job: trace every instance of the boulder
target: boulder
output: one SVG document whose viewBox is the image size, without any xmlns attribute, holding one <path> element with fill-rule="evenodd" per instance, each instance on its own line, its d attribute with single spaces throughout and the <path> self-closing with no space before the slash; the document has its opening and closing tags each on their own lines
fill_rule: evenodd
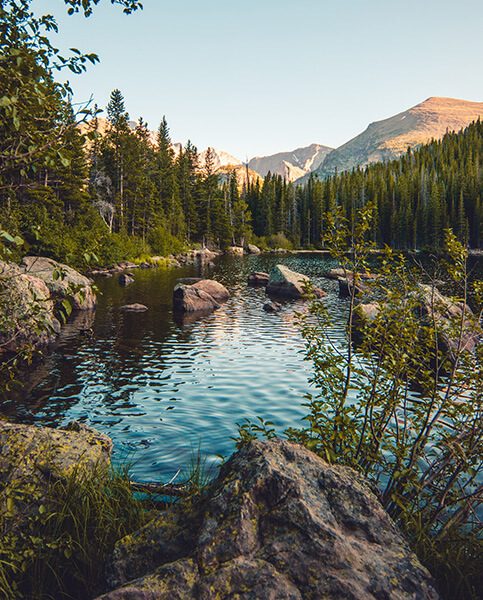
<svg viewBox="0 0 483 600">
<path fill-rule="evenodd" d="M 248 276 L 247 280 L 249 285 L 254 285 L 267 286 L 270 278 L 269 274 L 264 272 L 253 272 L 248 275 Z"/>
<path fill-rule="evenodd" d="M 247 247 L 248 253 L 251 254 L 260 254 L 261 252 L 260 248 L 253 244 L 248 244 Z"/>
<path fill-rule="evenodd" d="M 48 288 L 54 300 L 61 300 L 67 298 L 71 304 L 74 310 L 91 310 L 95 308 L 96 304 L 96 295 L 93 290 L 90 280 L 72 268 L 46 257 L 28 256 L 23 258 L 22 265 L 25 273 L 36 277 L 44 281 Z"/>
<path fill-rule="evenodd" d="M 356 341 L 360 341 L 362 332 L 365 326 L 375 320 L 379 313 L 381 308 L 378 302 L 374 302 L 370 303 L 364 303 L 358 304 L 354 307 L 353 316 L 353 331 Z"/>
<path fill-rule="evenodd" d="M 271 301 L 267 301 L 269 302 L 264 303 L 263 308 L 264 311 L 270 313 L 274 313 L 279 312 L 282 308 L 281 304 Z"/>
<path fill-rule="evenodd" d="M 220 303 L 224 302 L 230 298 L 230 294 L 224 285 L 214 280 L 207 279 L 203 279 L 194 283 L 191 287 L 201 291 L 205 292 L 211 296 L 216 302 Z"/>
<path fill-rule="evenodd" d="M 121 286 L 125 287 L 133 283 L 134 283 L 134 278 L 129 274 L 125 273 L 121 273 L 118 278 L 118 281 Z"/>
<path fill-rule="evenodd" d="M 226 248 L 225 253 L 231 255 L 239 256 L 243 256 L 244 255 L 244 251 L 243 247 L 236 246 L 233 246 Z"/>
<path fill-rule="evenodd" d="M 201 289 L 194 288 L 194 285 L 189 285 L 177 284 L 173 291 L 173 307 L 175 311 L 188 312 L 209 312 L 219 307 L 218 302 L 208 293 Z"/>
<path fill-rule="evenodd" d="M 124 312 L 144 312 L 148 310 L 148 307 L 142 304 L 138 303 L 132 303 L 134 304 L 129 304 L 121 306 L 120 310 Z"/>
<path fill-rule="evenodd" d="M 169 515 L 158 517 L 141 530 L 116 543 L 110 571 L 113 590 L 100 597 L 104 600 L 195 598 L 201 599 L 290 600 L 316 599 L 375 600 L 438 600 L 430 574 L 418 561 L 362 476 L 352 469 L 329 464 L 302 446 L 280 440 L 250 442 L 233 455 L 221 468 L 219 475 L 203 499 L 187 515 L 182 508 L 177 516 Z"/>
<path fill-rule="evenodd" d="M 299 299 L 305 297 L 305 288 L 310 282 L 309 277 L 291 270 L 287 267 L 279 264 L 274 267 L 270 273 L 269 280 L 267 287 L 267 293 L 274 296 L 279 296 L 289 298 Z M 318 288 L 314 288 L 315 295 L 320 298 L 326 295 L 324 291 Z"/>
<path fill-rule="evenodd" d="M 3 514 L 2 524 L 5 530 L 16 535 L 22 546 L 23 530 L 27 528 L 27 535 L 32 535 L 26 515 L 37 514 L 42 505 L 45 513 L 51 510 L 49 488 L 54 481 L 67 479 L 70 475 L 94 472 L 109 467 L 112 444 L 110 438 L 82 424 L 72 422 L 64 429 L 55 429 L 30 425 L 22 425 L 0 420 L 0 480 L 2 493 L 15 499 L 11 515 Z"/>
<path fill-rule="evenodd" d="M 421 313 L 424 320 L 428 318 L 431 325 L 434 320 L 439 331 L 438 341 L 442 352 L 453 359 L 458 348 L 459 341 L 453 326 L 456 320 L 459 329 L 459 324 L 463 319 L 463 332 L 461 340 L 461 350 L 468 351 L 473 351 L 479 342 L 481 333 L 475 326 L 473 313 L 469 306 L 445 296 L 435 287 L 420 283 L 419 288 L 421 304 Z"/>
<path fill-rule="evenodd" d="M 54 315 L 54 303 L 51 297 L 51 293 L 44 280 L 24 272 L 23 269 L 14 264 L 0 261 L 0 352 L 16 352 L 27 345 L 40 346 L 50 343 L 60 331 L 60 323 Z"/>
</svg>

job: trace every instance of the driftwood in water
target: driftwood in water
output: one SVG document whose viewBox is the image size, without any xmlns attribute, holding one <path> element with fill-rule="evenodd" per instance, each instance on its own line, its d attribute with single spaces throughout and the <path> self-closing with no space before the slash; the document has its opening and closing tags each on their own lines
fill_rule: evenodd
<svg viewBox="0 0 483 600">
<path fill-rule="evenodd" d="M 131 481 L 130 484 L 132 489 L 136 492 L 146 493 L 166 496 L 187 497 L 192 493 L 189 485 L 185 483 L 176 484 L 172 483 L 166 483 L 166 484 L 154 482 L 146 483 Z"/>
</svg>

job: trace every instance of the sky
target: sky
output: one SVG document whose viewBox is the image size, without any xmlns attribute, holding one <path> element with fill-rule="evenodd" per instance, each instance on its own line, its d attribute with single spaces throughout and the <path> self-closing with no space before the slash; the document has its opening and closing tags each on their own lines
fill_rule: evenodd
<svg viewBox="0 0 483 600">
<path fill-rule="evenodd" d="M 100 63 L 81 76 L 69 76 L 77 102 L 93 98 L 104 109 L 114 88 L 121 89 L 132 120 L 142 116 L 154 130 L 166 114 L 173 141 L 185 143 L 189 138 L 200 150 L 212 146 L 242 159 L 285 151 L 315 143 L 337 147 L 364 130 L 369 123 L 397 114 L 431 96 L 445 96 L 483 102 L 483 0 L 227 0 L 143 0 L 144 10 L 128 16 L 107 0 L 102 0 L 88 20 L 80 14 L 68 17 L 62 0 L 34 0 L 33 7 L 38 14 L 52 13 L 57 19 L 60 31 L 53 39 L 60 48 L 74 47 L 99 54 Z"/>
</svg>

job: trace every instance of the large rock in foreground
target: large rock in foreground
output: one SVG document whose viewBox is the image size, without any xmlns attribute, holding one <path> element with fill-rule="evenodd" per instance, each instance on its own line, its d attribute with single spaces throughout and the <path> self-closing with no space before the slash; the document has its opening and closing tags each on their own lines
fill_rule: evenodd
<svg viewBox="0 0 483 600">
<path fill-rule="evenodd" d="M 90 310 L 95 308 L 96 304 L 96 296 L 92 288 L 91 281 L 87 278 L 72 268 L 46 257 L 28 256 L 23 258 L 22 263 L 25 273 L 36 277 L 44 281 L 51 293 L 53 299 L 69 299 L 73 309 L 80 310 Z"/>
<path fill-rule="evenodd" d="M 277 440 L 268 442 L 255 441 L 241 449 L 223 466 L 207 497 L 195 512 L 159 518 L 137 533 L 118 543 L 115 551 L 111 575 L 117 589 L 101 597 L 105 600 L 172 599 L 226 600 L 236 598 L 243 600 L 316 600 L 324 598 L 342 600 L 434 600 L 438 598 L 429 573 L 420 564 L 361 476 L 351 469 L 330 465 L 303 447 L 284 441 Z"/>
<path fill-rule="evenodd" d="M 306 288 L 310 283 L 310 278 L 305 275 L 295 272 L 283 265 L 278 264 L 272 269 L 267 287 L 267 293 L 276 296 L 297 299 L 305 297 L 306 293 Z M 313 288 L 314 293 L 320 298 L 326 295 L 324 291 L 318 288 Z"/>
</svg>

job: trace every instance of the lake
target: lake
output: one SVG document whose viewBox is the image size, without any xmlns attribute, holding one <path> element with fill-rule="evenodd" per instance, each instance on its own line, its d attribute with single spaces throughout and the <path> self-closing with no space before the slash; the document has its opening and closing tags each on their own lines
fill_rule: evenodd
<svg viewBox="0 0 483 600">
<path fill-rule="evenodd" d="M 329 257 L 306 255 L 268 255 L 237 257 L 220 257 L 213 268 L 188 267 L 169 270 L 134 270 L 135 282 L 127 288 L 120 287 L 116 277 L 95 279 L 100 292 L 95 315 L 80 313 L 64 327 L 59 340 L 44 361 L 27 376 L 22 396 L 1 409 L 19 421 L 52 426 L 63 425 L 74 419 L 84 422 L 111 436 L 115 444 L 114 460 L 131 463 L 134 476 L 143 480 L 165 480 L 187 466 L 199 448 L 209 464 L 232 452 L 238 423 L 261 416 L 272 421 L 280 429 L 299 424 L 305 413 L 303 396 L 309 389 L 310 364 L 303 360 L 304 345 L 296 323 L 296 311 L 303 310 L 305 302 L 285 302 L 281 313 L 268 314 L 262 308 L 266 298 L 265 289 L 246 286 L 247 275 L 254 270 L 269 271 L 277 262 L 308 275 L 330 293 L 324 301 L 330 305 L 341 334 L 347 302 L 339 299 L 337 283 L 322 278 L 322 273 L 335 264 Z M 173 317 L 171 297 L 177 278 L 201 275 L 216 279 L 231 291 L 231 299 L 210 315 L 194 322 L 179 322 Z M 124 303 L 144 303 L 150 309 L 143 313 L 126 313 L 119 309 Z"/>
<path fill-rule="evenodd" d="M 74 420 L 82 421 L 111 436 L 115 444 L 114 460 L 131 464 L 134 476 L 140 480 L 166 480 L 187 467 L 199 448 L 209 464 L 232 452 L 238 423 L 259 416 L 272 421 L 279 430 L 300 424 L 306 411 L 302 404 L 309 389 L 310 363 L 304 362 L 304 344 L 296 324 L 296 312 L 304 309 L 305 303 L 299 301 L 285 302 L 281 313 L 268 314 L 262 308 L 266 298 L 265 289 L 246 286 L 247 275 L 253 271 L 269 271 L 278 262 L 309 276 L 329 294 L 322 302 L 327 303 L 334 320 L 333 335 L 342 341 L 349 300 L 339 299 L 337 282 L 322 278 L 323 272 L 336 265 L 332 259 L 321 254 L 267 255 L 240 257 L 220 257 L 213 268 L 188 267 L 169 270 L 134 270 L 135 282 L 127 288 L 120 287 L 116 277 L 95 279 L 100 292 L 96 314 L 80 313 L 64 327 L 59 340 L 46 358 L 27 376 L 21 397 L 2 407 L 2 411 L 22 422 L 59 426 Z M 172 310 L 172 291 L 178 278 L 199 275 L 217 279 L 231 291 L 231 299 L 210 315 L 194 322 L 176 322 Z M 121 305 L 136 302 L 146 304 L 150 310 L 143 313 L 125 313 L 120 310 Z"/>
</svg>

